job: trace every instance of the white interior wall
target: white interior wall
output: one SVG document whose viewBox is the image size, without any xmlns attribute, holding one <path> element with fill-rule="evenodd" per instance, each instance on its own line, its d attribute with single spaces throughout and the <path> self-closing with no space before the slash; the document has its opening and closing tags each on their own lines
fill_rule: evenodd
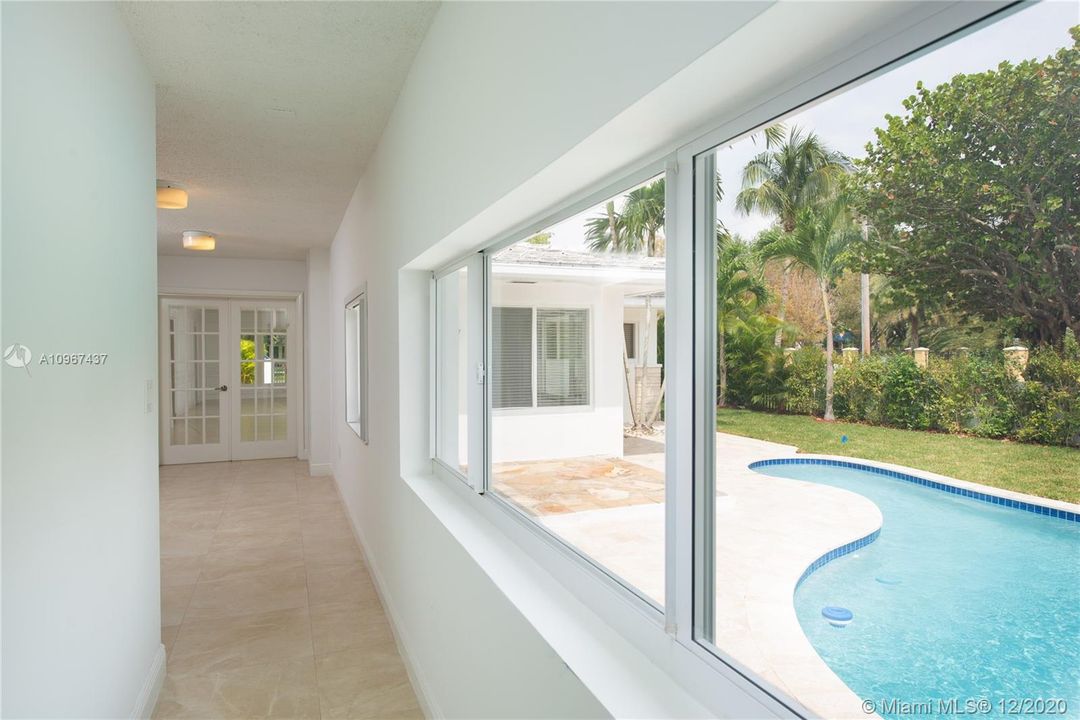
<svg viewBox="0 0 1080 720">
<path fill-rule="evenodd" d="M 3 346 L 20 341 L 36 353 L 109 353 L 104 365 L 3 367 L 2 499 L 2 716 L 7 717 L 125 717 L 149 711 L 164 670 L 164 649 L 160 642 L 156 376 L 155 121 L 154 85 L 111 3 L 2 3 L 3 189 L 2 305 Z"/>
<path fill-rule="evenodd" d="M 365 447 L 344 423 L 334 419 L 336 444 L 335 475 L 384 593 L 427 702 L 446 717 L 562 717 L 603 715 L 606 711 L 410 489 L 401 476 L 428 470 L 428 273 L 402 269 L 475 214 L 550 163 L 632 103 L 721 40 L 761 6 L 682 3 L 572 4 L 544 3 L 444 4 L 420 51 L 370 169 L 353 198 L 331 249 L 334 417 L 343 417 L 343 304 L 351 287 L 368 282 L 371 347 L 371 440 Z M 622 327 L 614 323 L 611 341 L 618 348 Z"/>
<path fill-rule="evenodd" d="M 305 304 L 305 401 L 307 442 L 309 469 L 313 475 L 326 475 L 331 473 L 332 422 L 331 387 L 331 359 L 329 353 L 331 342 L 330 274 L 328 249 L 313 249 L 308 252 Z"/>
<path fill-rule="evenodd" d="M 158 284 L 160 288 L 180 290 L 235 291 L 252 292 L 305 292 L 308 279 L 308 266 L 304 261 L 223 258 L 210 255 L 192 255 L 186 256 L 161 255 L 158 262 Z M 218 242 L 228 242 L 224 237 Z"/>
</svg>

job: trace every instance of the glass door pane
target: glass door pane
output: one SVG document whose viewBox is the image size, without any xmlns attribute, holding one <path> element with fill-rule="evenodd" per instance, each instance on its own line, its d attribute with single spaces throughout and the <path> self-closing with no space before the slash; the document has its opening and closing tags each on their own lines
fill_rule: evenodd
<svg viewBox="0 0 1080 720">
<path fill-rule="evenodd" d="M 227 459 L 227 446 L 223 441 L 224 429 L 223 418 L 229 409 L 220 399 L 226 388 L 221 382 L 222 346 L 221 339 L 228 304 L 218 300 L 163 300 L 162 311 L 162 363 L 161 382 L 163 390 L 162 412 L 164 424 L 162 452 L 164 462 L 201 462 Z"/>
<path fill-rule="evenodd" d="M 290 382 L 293 359 L 293 342 L 296 338 L 292 322 L 296 312 L 295 303 L 280 301 L 233 301 L 233 313 L 238 331 L 232 340 L 237 354 L 233 372 L 238 384 L 236 434 L 233 444 L 233 459 L 246 459 L 291 456 L 296 454 L 296 432 L 290 410 L 294 405 L 294 383 Z"/>
</svg>

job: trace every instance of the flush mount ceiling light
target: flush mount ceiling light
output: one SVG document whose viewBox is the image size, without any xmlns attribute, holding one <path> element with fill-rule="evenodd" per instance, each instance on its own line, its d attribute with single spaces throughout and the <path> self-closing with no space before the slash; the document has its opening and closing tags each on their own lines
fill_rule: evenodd
<svg viewBox="0 0 1080 720">
<path fill-rule="evenodd" d="M 156 204 L 158 209 L 183 209 L 187 207 L 188 203 L 188 195 L 185 190 L 173 184 L 158 180 Z"/>
<path fill-rule="evenodd" d="M 216 244 L 216 236 L 206 231 L 190 230 L 183 232 L 182 241 L 182 246 L 184 249 L 198 251 L 214 251 Z"/>
</svg>

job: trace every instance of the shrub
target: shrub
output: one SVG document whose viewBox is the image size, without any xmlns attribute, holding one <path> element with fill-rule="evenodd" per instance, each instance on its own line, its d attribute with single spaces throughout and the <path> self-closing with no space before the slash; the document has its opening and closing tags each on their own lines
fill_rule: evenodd
<svg viewBox="0 0 1080 720">
<path fill-rule="evenodd" d="M 788 372 L 782 350 L 774 345 L 774 340 L 777 323 L 763 316 L 755 316 L 736 326 L 727 336 L 728 384 L 728 404 L 776 411 L 783 403 Z"/>
<path fill-rule="evenodd" d="M 834 383 L 834 407 L 838 419 L 920 430 L 934 429 L 954 433 L 1067 446 L 1080 448 L 1080 347 L 1070 335 L 1062 352 L 1046 346 L 1032 352 L 1022 383 L 1015 380 L 1007 373 L 1002 352 L 931 357 L 928 369 L 919 368 L 911 356 L 904 354 L 870 356 L 849 364 L 837 362 Z M 784 391 L 785 409 L 792 413 L 821 415 L 824 403 L 824 353 L 814 346 L 795 351 L 787 364 Z"/>
<path fill-rule="evenodd" d="M 879 424 L 884 421 L 882 399 L 887 367 L 887 357 L 878 355 L 859 359 L 854 363 L 837 365 L 834 380 L 834 409 L 838 418 L 860 422 Z"/>
<path fill-rule="evenodd" d="M 935 384 L 929 373 L 919 368 L 912 357 L 906 354 L 890 356 L 886 358 L 882 390 L 882 415 L 887 424 L 906 429 L 929 429 L 932 425 L 933 413 L 932 409 L 936 394 Z"/>
<path fill-rule="evenodd" d="M 785 410 L 799 414 L 818 415 L 824 413 L 825 357 L 823 350 L 813 346 L 808 346 L 792 352 L 787 368 L 787 379 L 785 395 Z"/>
<path fill-rule="evenodd" d="M 1049 348 L 1040 348 L 1033 352 L 1025 375 L 1026 382 L 1021 384 L 1016 438 L 1023 441 L 1080 447 L 1080 356 L 1075 339 L 1069 335 L 1062 353 Z"/>
<path fill-rule="evenodd" d="M 1002 352 L 986 355 L 961 355 L 950 358 L 935 358 L 931 361 L 929 371 L 936 385 L 937 395 L 933 410 L 933 427 L 947 432 L 971 434 L 984 437 L 1007 437 L 1016 425 L 1018 416 L 1017 403 L 1019 392 L 1018 384 L 1006 372 Z"/>
</svg>

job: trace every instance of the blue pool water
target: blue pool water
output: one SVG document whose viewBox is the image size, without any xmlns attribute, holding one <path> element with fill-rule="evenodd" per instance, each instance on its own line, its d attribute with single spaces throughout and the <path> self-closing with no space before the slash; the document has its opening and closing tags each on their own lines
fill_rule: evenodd
<svg viewBox="0 0 1080 720">
<path fill-rule="evenodd" d="M 806 635 L 820 656 L 859 697 L 875 702 L 875 711 L 886 717 L 912 717 L 896 705 L 881 704 L 892 699 L 920 704 L 914 714 L 934 717 L 963 716 L 966 701 L 973 701 L 967 714 L 989 716 L 1080 717 L 1080 523 L 990 504 L 861 469 L 808 464 L 761 466 L 756 471 L 773 476 L 814 482 L 850 490 L 876 503 L 884 518 L 877 540 L 828 563 L 805 578 L 794 594 L 796 613 Z M 845 628 L 832 627 L 821 614 L 825 605 L 851 609 L 855 619 Z M 1025 699 L 1059 700 L 1051 713 L 1020 712 L 1047 708 Z M 939 701 L 958 700 L 955 713 Z"/>
</svg>

